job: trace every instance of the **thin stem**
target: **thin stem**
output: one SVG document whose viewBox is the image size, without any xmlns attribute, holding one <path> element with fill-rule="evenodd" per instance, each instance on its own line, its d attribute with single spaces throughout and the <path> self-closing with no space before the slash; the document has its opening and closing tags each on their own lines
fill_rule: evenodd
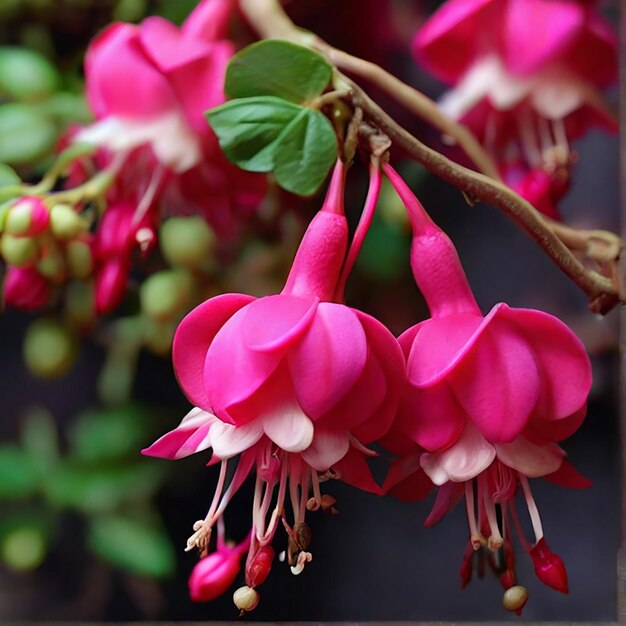
<svg viewBox="0 0 626 626">
<path fill-rule="evenodd" d="M 336 288 L 334 301 L 343 303 L 346 284 L 363 244 L 372 221 L 379 196 L 382 179 L 380 168 L 379 159 L 373 156 L 370 161 L 370 181 L 367 196 L 365 202 L 363 211 L 356 229 Z"/>
</svg>

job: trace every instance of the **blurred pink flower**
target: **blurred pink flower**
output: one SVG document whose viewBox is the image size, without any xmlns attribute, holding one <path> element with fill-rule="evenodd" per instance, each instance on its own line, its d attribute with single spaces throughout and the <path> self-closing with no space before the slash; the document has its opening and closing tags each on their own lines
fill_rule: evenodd
<svg viewBox="0 0 626 626">
<path fill-rule="evenodd" d="M 413 52 L 423 66 L 445 82 L 454 85 L 440 100 L 440 107 L 452 117 L 468 125 L 498 162 L 507 182 L 544 212 L 555 213 L 554 205 L 568 188 L 562 188 L 563 177 L 569 179 L 572 159 L 569 143 L 594 125 L 615 133 L 617 124 L 604 102 L 599 90 L 617 82 L 617 39 L 612 26 L 591 3 L 574 0 L 447 0 L 414 37 Z M 555 179 L 554 184 L 561 192 L 549 186 L 528 188 L 522 177 L 516 177 L 510 166 L 522 162 L 524 171 L 542 169 Z"/>
<path fill-rule="evenodd" d="M 47 279 L 43 276 L 33 267 L 18 268 L 16 267 L 9 267 L 4 278 L 3 289 L 3 297 L 5 305 L 11 306 L 28 311 L 33 311 L 44 307 L 50 300 L 52 293 L 50 285 Z"/>
</svg>

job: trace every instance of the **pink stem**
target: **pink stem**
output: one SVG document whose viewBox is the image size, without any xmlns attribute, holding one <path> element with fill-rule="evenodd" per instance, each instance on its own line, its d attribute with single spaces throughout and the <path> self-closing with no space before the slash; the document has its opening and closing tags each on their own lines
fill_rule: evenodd
<svg viewBox="0 0 626 626">
<path fill-rule="evenodd" d="M 401 199 L 407 210 L 413 233 L 413 240 L 411 250 L 411 265 L 415 279 L 428 305 L 433 319 L 461 313 L 481 314 L 470 288 L 456 250 L 450 239 L 433 221 L 405 182 L 387 162 L 382 169 Z"/>
<path fill-rule="evenodd" d="M 344 264 L 338 283 L 334 300 L 337 302 L 343 302 L 345 289 L 348 278 L 353 268 L 366 236 L 371 224 L 379 197 L 382 178 L 378 159 L 372 158 L 370 162 L 370 181 L 367 195 L 364 207 Z"/>
</svg>

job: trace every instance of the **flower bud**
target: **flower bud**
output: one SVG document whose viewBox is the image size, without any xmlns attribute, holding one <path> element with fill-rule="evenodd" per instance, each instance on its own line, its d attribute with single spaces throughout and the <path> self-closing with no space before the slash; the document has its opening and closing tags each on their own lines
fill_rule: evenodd
<svg viewBox="0 0 626 626">
<path fill-rule="evenodd" d="M 243 586 L 236 590 L 233 595 L 233 601 L 236 607 L 242 612 L 250 612 L 259 604 L 259 595 L 256 590 L 248 586 Z"/>
<path fill-rule="evenodd" d="M 99 315 L 108 314 L 118 307 L 125 296 L 129 269 L 127 263 L 119 259 L 114 258 L 104 263 L 99 269 L 96 275 L 95 284 L 95 300 L 96 310 Z"/>
<path fill-rule="evenodd" d="M 32 311 L 40 308 L 46 305 L 50 299 L 51 294 L 51 290 L 47 280 L 33 268 L 20 268 L 10 267 L 5 277 L 3 287 L 3 295 L 5 304 L 28 311 Z"/>
<path fill-rule="evenodd" d="M 189 590 L 191 599 L 196 602 L 204 602 L 214 600 L 225 592 L 233 583 L 240 570 L 241 549 L 224 547 L 199 560 L 194 568 L 189 579 Z"/>
<path fill-rule="evenodd" d="M 552 552 L 548 546 L 544 538 L 541 538 L 530 551 L 530 555 L 532 559 L 535 573 L 539 580 L 548 586 L 556 590 L 567 594 L 569 591 L 567 573 L 564 564 L 560 557 Z"/>
<path fill-rule="evenodd" d="M 46 542 L 43 533 L 40 529 L 33 527 L 26 527 L 22 528 L 17 528 L 9 532 L 3 537 L 0 549 L 2 560 L 11 568 L 18 571 L 28 571 L 36 569 L 42 562 L 46 554 Z"/>
<path fill-rule="evenodd" d="M 0 250 L 6 262 L 10 265 L 20 268 L 32 265 L 37 259 L 39 255 L 39 249 L 35 240 L 29 237 L 15 237 L 5 232 L 0 242 Z"/>
<path fill-rule="evenodd" d="M 16 236 L 33 236 L 39 234 L 47 229 L 49 221 L 49 212 L 47 207 L 40 198 L 27 196 L 20 199 L 11 207 L 7 216 L 4 228 L 6 232 Z"/>
<path fill-rule="evenodd" d="M 503 595 L 503 607 L 508 611 L 514 612 L 518 615 L 521 615 L 523 607 L 525 606 L 528 600 L 528 592 L 522 585 L 514 585 L 506 590 Z"/>
<path fill-rule="evenodd" d="M 246 567 L 245 578 L 247 586 L 253 588 L 257 587 L 264 583 L 270 572 L 275 556 L 275 552 L 271 545 L 266 545 L 259 549 L 251 561 Z"/>
<path fill-rule="evenodd" d="M 87 230 L 87 224 L 77 213 L 73 207 L 67 204 L 58 204 L 53 207 L 50 213 L 50 228 L 52 233 L 57 239 L 64 240 L 70 240 L 75 239 L 78 235 Z"/>
<path fill-rule="evenodd" d="M 131 252 L 137 227 L 133 225 L 133 218 L 135 211 L 135 206 L 127 202 L 110 205 L 105 212 L 96 234 L 96 249 L 99 260 L 105 261 L 114 256 L 125 256 Z"/>
<path fill-rule="evenodd" d="M 188 306 L 192 291 L 192 279 L 184 270 L 164 270 L 156 273 L 148 277 L 142 284 L 139 291 L 142 311 L 156 321 L 162 322 L 174 318 Z"/>
<path fill-rule="evenodd" d="M 73 277 L 84 279 L 90 276 L 93 271 L 93 254 L 88 241 L 81 239 L 76 239 L 69 242 L 66 247 L 66 258 L 69 271 Z"/>
<path fill-rule="evenodd" d="M 95 309 L 94 296 L 94 286 L 92 281 L 71 280 L 67 285 L 65 291 L 64 310 L 72 324 L 80 328 L 84 328 L 89 327 L 94 320 Z"/>
<path fill-rule="evenodd" d="M 39 272 L 46 277 L 54 281 L 60 282 L 64 280 L 66 272 L 65 264 L 65 260 L 59 247 L 53 239 L 48 238 L 41 251 L 40 258 L 36 263 L 36 267 Z"/>
<path fill-rule="evenodd" d="M 76 339 L 67 328 L 55 320 L 48 318 L 41 318 L 32 323 L 28 328 L 24 339 L 23 356 L 26 364 L 30 371 L 37 376 L 44 378 L 55 378 L 64 375 L 73 364 L 76 354 Z"/>
<path fill-rule="evenodd" d="M 190 269 L 197 269 L 203 266 L 209 259 L 215 245 L 215 234 L 205 219 L 200 216 L 193 216 L 189 217 L 177 217 L 171 218 L 164 222 L 160 229 L 159 238 L 161 251 L 167 263 L 173 266 L 179 266 Z"/>
</svg>

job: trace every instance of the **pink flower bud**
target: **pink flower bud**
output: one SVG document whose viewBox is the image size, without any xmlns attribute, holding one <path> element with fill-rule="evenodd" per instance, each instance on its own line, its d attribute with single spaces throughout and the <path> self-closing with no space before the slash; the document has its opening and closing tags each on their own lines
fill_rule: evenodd
<svg viewBox="0 0 626 626">
<path fill-rule="evenodd" d="M 30 311 L 38 309 L 42 307 L 49 301 L 51 294 L 50 286 L 47 280 L 32 267 L 20 268 L 10 267 L 5 278 L 3 288 L 4 304 L 25 310 Z"/>
<path fill-rule="evenodd" d="M 111 312 L 119 306 L 126 292 L 126 287 L 129 268 L 127 262 L 114 258 L 104 263 L 97 271 L 95 285 L 96 296 L 95 300 L 96 310 L 99 315 L 106 314 Z"/>
<path fill-rule="evenodd" d="M 245 577 L 247 585 L 252 588 L 257 587 L 264 583 L 270 573 L 275 555 L 275 551 L 270 545 L 266 545 L 258 550 L 254 557 L 246 567 Z"/>
<path fill-rule="evenodd" d="M 548 586 L 556 590 L 566 594 L 569 592 L 567 574 L 564 564 L 560 557 L 552 552 L 542 537 L 530 551 L 530 555 L 532 559 L 535 573 L 539 580 Z"/>
<path fill-rule="evenodd" d="M 134 205 L 128 202 L 121 202 L 108 207 L 96 233 L 96 252 L 99 259 L 104 261 L 112 256 L 125 256 L 129 254 L 135 242 L 135 236 L 138 226 L 133 224 L 133 218 L 135 211 Z"/>
<path fill-rule="evenodd" d="M 6 231 L 15 236 L 33 236 L 39 234 L 47 229 L 49 222 L 49 210 L 41 199 L 42 198 L 26 196 L 19 199 L 11 208 L 7 216 L 5 227 Z"/>
<path fill-rule="evenodd" d="M 215 552 L 200 560 L 194 568 L 189 579 L 189 590 L 191 599 L 196 602 L 204 602 L 214 600 L 225 592 L 233 583 L 240 570 L 240 560 L 242 553 L 240 546 L 233 548 L 223 546 Z"/>
</svg>

